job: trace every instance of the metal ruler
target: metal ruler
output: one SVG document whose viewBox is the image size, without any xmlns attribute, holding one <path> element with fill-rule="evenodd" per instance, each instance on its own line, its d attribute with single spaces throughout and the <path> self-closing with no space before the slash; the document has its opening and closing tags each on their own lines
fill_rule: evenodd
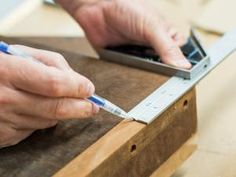
<svg viewBox="0 0 236 177">
<path fill-rule="evenodd" d="M 190 80 L 186 80 L 182 78 L 176 76 L 172 77 L 160 87 L 152 93 L 146 98 L 142 101 L 129 112 L 129 115 L 134 118 L 138 121 L 149 124 L 159 116 L 188 91 L 202 79 L 236 49 L 236 28 L 234 31 L 228 32 L 220 39 L 208 50 L 208 54 L 210 58 L 210 63 L 208 67 L 204 71 L 200 73 L 195 77 Z"/>
</svg>

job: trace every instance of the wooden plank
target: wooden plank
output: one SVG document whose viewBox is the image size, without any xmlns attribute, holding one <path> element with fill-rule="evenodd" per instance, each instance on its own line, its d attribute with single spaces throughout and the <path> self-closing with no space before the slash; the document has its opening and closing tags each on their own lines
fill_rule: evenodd
<svg viewBox="0 0 236 177">
<path fill-rule="evenodd" d="M 46 47 L 62 50 L 67 52 L 76 53 L 74 54 L 84 55 L 95 58 L 98 58 L 98 56 L 95 51 L 91 46 L 86 38 L 80 37 L 62 37 L 64 38 L 56 37 L 24 37 L 24 42 L 33 43 L 38 45 L 42 45 Z M 59 44 L 61 45 L 58 45 L 58 41 L 63 41 Z M 44 42 L 47 41 L 47 43 Z"/>
<path fill-rule="evenodd" d="M 119 124 L 94 144 L 55 175 L 55 177 L 64 177 L 68 176 L 73 177 L 77 176 L 84 177 L 86 176 L 93 177 L 113 176 L 111 177 L 126 176 L 132 177 L 141 176 L 143 177 L 148 176 L 176 151 L 196 132 L 196 104 L 194 89 L 182 98 L 167 111 L 152 123 L 146 126 L 136 122 L 130 122 L 124 121 Z M 188 108 L 185 107 L 186 99 L 188 102 Z"/>
<path fill-rule="evenodd" d="M 174 173 L 183 163 L 185 161 L 190 157 L 197 148 L 197 146 L 194 142 L 195 136 L 194 136 L 191 138 L 183 145 L 167 160 L 155 171 L 152 173 L 150 177 L 169 177 L 174 174 Z"/>
</svg>

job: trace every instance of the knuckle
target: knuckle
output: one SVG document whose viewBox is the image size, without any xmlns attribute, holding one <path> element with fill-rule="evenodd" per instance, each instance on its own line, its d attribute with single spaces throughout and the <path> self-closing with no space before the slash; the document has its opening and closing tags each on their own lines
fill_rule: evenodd
<svg viewBox="0 0 236 177">
<path fill-rule="evenodd" d="M 89 94 L 87 94 L 87 90 L 85 90 L 85 86 L 83 84 L 79 83 L 77 87 L 77 95 L 80 97 L 85 97 Z"/>
<path fill-rule="evenodd" d="M 49 91 L 49 95 L 54 96 L 62 96 L 62 88 L 61 79 L 60 77 L 56 75 L 52 75 L 48 80 L 48 84 L 49 88 L 48 93 Z"/>
<path fill-rule="evenodd" d="M 67 63 L 63 55 L 59 53 L 55 52 L 52 52 L 52 55 L 55 61 L 58 62 Z"/>
<path fill-rule="evenodd" d="M 92 82 L 83 76 L 81 77 L 80 75 L 80 79 L 77 86 L 77 95 L 80 97 L 85 98 L 91 96 L 95 91 L 95 87 Z"/>
<path fill-rule="evenodd" d="M 46 52 L 50 52 L 49 53 L 53 60 L 55 64 L 59 65 L 57 66 L 66 67 L 64 66 L 68 67 L 68 63 L 62 54 L 54 52 L 48 51 Z"/>
<path fill-rule="evenodd" d="M 65 100 L 63 97 L 62 99 L 58 99 L 56 102 L 54 110 L 54 116 L 57 120 L 58 119 L 66 117 L 67 113 L 67 111 L 64 105 Z"/>
<path fill-rule="evenodd" d="M 63 55 L 59 53 L 53 52 L 54 57 L 59 60 L 65 60 L 65 59 Z"/>
</svg>

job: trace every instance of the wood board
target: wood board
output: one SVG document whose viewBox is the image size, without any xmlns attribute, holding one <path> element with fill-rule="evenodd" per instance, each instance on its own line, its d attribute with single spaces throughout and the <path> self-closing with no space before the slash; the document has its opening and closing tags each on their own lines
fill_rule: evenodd
<svg viewBox="0 0 236 177">
<path fill-rule="evenodd" d="M 190 139 L 184 144 L 172 155 L 155 171 L 154 171 L 150 177 L 171 177 L 174 173 L 174 176 L 177 176 L 177 174 L 175 174 L 177 168 L 178 169 L 183 163 L 183 162 L 189 158 L 197 148 L 196 140 L 196 136 L 194 136 Z"/>
<path fill-rule="evenodd" d="M 0 156 L 2 160 L 0 162 L 0 177 L 11 176 L 23 177 L 32 176 L 51 176 L 56 173 L 56 176 L 117 176 L 148 176 L 185 143 L 196 131 L 196 107 L 195 92 L 193 89 L 171 107 L 155 121 L 151 124 L 147 126 L 143 124 L 135 122 L 127 122 L 113 116 L 103 111 L 93 118 L 81 120 L 73 120 L 61 122 L 58 126 L 47 130 L 37 132 L 29 138 L 21 143 L 13 147 L 4 149 L 0 151 Z M 30 39 L 0 39 L 13 43 L 20 43 L 42 48 L 53 50 L 62 53 L 74 69 L 92 80 L 96 87 L 96 92 L 100 95 L 105 97 L 124 108 L 128 111 L 153 91 L 164 83 L 169 78 L 160 75 L 116 64 L 84 57 L 74 53 L 63 51 L 57 47 L 63 43 L 64 39 L 57 39 L 58 42 L 56 46 L 49 46 L 30 42 Z M 45 43 L 49 43 L 49 39 L 45 39 Z M 84 40 L 78 39 L 82 45 Z M 77 47 L 72 45 L 69 49 Z M 67 45 L 71 45 L 67 40 Z"/>
</svg>

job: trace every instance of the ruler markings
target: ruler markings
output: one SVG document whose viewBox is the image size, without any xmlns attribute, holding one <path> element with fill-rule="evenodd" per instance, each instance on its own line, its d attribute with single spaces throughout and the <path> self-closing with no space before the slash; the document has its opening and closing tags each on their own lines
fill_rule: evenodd
<svg viewBox="0 0 236 177">
<path fill-rule="evenodd" d="M 150 123 L 167 109 L 182 96 L 195 85 L 211 71 L 236 49 L 236 30 L 234 30 L 225 34 L 222 38 L 217 41 L 208 51 L 210 58 L 210 63 L 208 67 L 206 67 L 204 71 L 197 76 L 190 80 L 185 80 L 185 79 L 173 76 L 165 83 L 146 98 L 142 101 L 129 112 L 130 116 L 134 117 L 138 121 L 146 123 Z"/>
</svg>

